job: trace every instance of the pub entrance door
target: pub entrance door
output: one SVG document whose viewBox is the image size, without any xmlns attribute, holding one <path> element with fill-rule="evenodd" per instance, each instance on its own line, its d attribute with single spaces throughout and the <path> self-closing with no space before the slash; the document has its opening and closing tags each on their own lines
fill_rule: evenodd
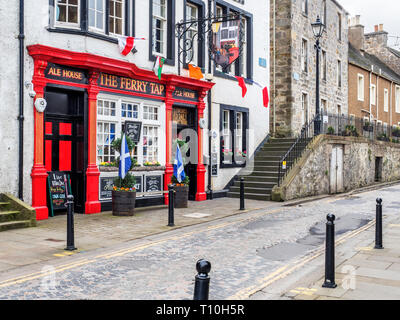
<svg viewBox="0 0 400 320">
<path fill-rule="evenodd" d="M 84 120 L 84 92 L 79 92 L 48 88 L 45 93 L 45 98 L 47 102 L 47 106 L 45 112 L 45 143 L 44 147 L 45 165 L 47 171 L 57 171 L 64 172 L 70 175 L 71 183 L 71 191 L 74 198 L 74 210 L 79 213 L 83 213 L 85 208 L 85 175 Z"/>
<path fill-rule="evenodd" d="M 194 201 L 196 197 L 197 190 L 197 145 L 198 141 L 197 136 L 197 109 L 193 107 L 189 107 L 173 106 L 173 124 L 174 128 L 173 132 L 178 134 L 173 136 L 173 142 L 177 137 L 180 139 L 184 139 L 188 143 L 190 147 L 186 153 L 182 153 L 182 157 L 188 160 L 191 159 L 196 160 L 194 163 L 190 162 L 185 165 L 185 173 L 189 178 L 189 200 Z M 176 150 L 172 150 L 172 154 L 175 155 Z M 174 156 L 173 160 L 176 158 Z"/>
</svg>

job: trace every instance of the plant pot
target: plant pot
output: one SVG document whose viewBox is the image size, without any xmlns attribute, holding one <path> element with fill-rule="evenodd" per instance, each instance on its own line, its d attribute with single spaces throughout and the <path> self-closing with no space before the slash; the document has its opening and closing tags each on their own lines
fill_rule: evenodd
<svg viewBox="0 0 400 320">
<path fill-rule="evenodd" d="M 369 132 L 373 132 L 373 126 L 363 126 L 363 130 Z"/>
<path fill-rule="evenodd" d="M 186 186 L 176 186 L 175 184 L 174 189 L 175 192 L 174 197 L 174 208 L 188 208 L 188 196 L 189 188 L 186 184 Z"/>
<path fill-rule="evenodd" d="M 132 216 L 134 215 L 134 211 L 136 198 L 136 191 L 132 192 L 124 191 L 112 191 L 112 211 L 114 216 Z"/>
</svg>

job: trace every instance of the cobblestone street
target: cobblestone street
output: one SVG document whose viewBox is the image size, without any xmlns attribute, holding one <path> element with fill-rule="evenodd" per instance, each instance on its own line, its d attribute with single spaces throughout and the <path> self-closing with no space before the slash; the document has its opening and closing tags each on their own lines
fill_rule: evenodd
<svg viewBox="0 0 400 320">
<path fill-rule="evenodd" d="M 274 274 L 281 269 L 299 265 L 300 260 L 321 249 L 324 243 L 326 215 L 333 212 L 336 216 L 336 233 L 338 237 L 343 236 L 366 225 L 375 218 L 375 199 L 381 196 L 384 200 L 384 221 L 394 219 L 400 205 L 397 194 L 400 190 L 400 185 L 350 196 L 340 196 L 318 200 L 294 206 L 281 206 L 269 209 L 262 209 L 159 234 L 92 251 L 80 252 L 73 255 L 11 270 L 1 274 L 0 291 L 0 299 L 175 299 L 192 300 L 196 261 L 203 257 L 212 263 L 211 278 L 210 299 L 247 299 L 268 285 Z M 279 298 L 279 293 L 274 297 L 268 294 L 265 298 Z"/>
</svg>

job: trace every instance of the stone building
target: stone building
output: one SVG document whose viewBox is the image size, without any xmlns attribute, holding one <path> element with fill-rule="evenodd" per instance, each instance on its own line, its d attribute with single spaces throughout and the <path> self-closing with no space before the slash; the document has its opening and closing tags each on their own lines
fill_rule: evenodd
<svg viewBox="0 0 400 320">
<path fill-rule="evenodd" d="M 365 34 L 364 39 L 365 51 L 376 56 L 386 64 L 393 70 L 400 75 L 400 52 L 388 46 L 388 32 L 384 31 L 384 27 L 382 23 L 374 26 L 374 32 Z"/>
<path fill-rule="evenodd" d="M 217 16 L 240 12 L 244 28 L 242 36 L 242 55 L 229 70 L 222 70 L 212 62 L 210 73 L 207 37 L 195 42 L 192 52 L 194 56 L 192 63 L 202 68 L 204 76 L 201 80 L 188 77 L 188 73 L 178 71 L 178 43 L 175 33 L 175 24 L 181 21 L 200 18 L 207 14 L 209 1 L 197 0 L 66 0 L 0 1 L 0 20 L 3 32 L 0 41 L 0 89 L 2 116 L 0 122 L 0 139 L 3 147 L 0 156 L 0 193 L 7 192 L 17 195 L 35 208 L 38 219 L 46 219 L 50 214 L 47 191 L 49 172 L 61 171 L 70 173 L 77 212 L 96 213 L 111 208 L 110 184 L 118 172 L 111 172 L 102 164 L 116 159 L 118 152 L 111 147 L 111 141 L 126 131 L 127 122 L 141 123 L 141 129 L 133 155 L 140 166 L 134 173 L 138 178 L 137 188 L 141 194 L 136 203 L 141 206 L 169 202 L 165 193 L 173 172 L 173 146 L 177 133 L 189 128 L 195 130 L 198 143 L 193 152 L 196 161 L 185 168 L 191 180 L 189 195 L 191 200 L 201 201 L 226 194 L 225 187 L 240 169 L 269 132 L 269 110 L 263 106 L 262 87 L 269 87 L 269 33 L 263 31 L 269 29 L 269 0 L 261 1 L 213 0 L 211 9 Z M 118 36 L 133 36 L 146 38 L 135 42 L 136 51 L 125 56 L 121 55 L 118 44 Z M 153 70 L 157 55 L 166 59 L 160 80 Z M 247 86 L 247 95 L 243 98 L 236 76 L 242 76 Z M 224 148 L 240 153 L 240 157 L 225 156 Z M 189 34 L 200 32 L 203 24 L 194 24 Z M 36 101 L 48 103 L 44 111 L 41 103 L 35 107 Z M 156 167 L 147 166 L 146 163 L 157 163 Z M 222 25 L 222 29 L 227 31 L 228 25 Z"/>
<path fill-rule="evenodd" d="M 369 122 L 374 121 L 386 128 L 389 126 L 400 126 L 400 75 L 393 70 L 375 55 L 366 52 L 366 48 L 370 46 L 367 42 L 372 39 L 368 35 L 364 36 L 364 26 L 360 24 L 360 15 L 355 18 L 350 20 L 349 30 L 349 117 L 353 116 L 358 118 L 362 118 Z M 387 33 L 380 32 L 380 36 L 387 36 Z"/>
<path fill-rule="evenodd" d="M 316 59 L 315 40 L 311 25 L 319 16 L 326 27 L 325 31 L 320 41 L 322 49 L 320 53 L 320 105 L 323 112 L 347 114 L 348 108 L 348 90 L 347 86 L 348 78 L 348 13 L 336 0 L 283 0 L 281 1 L 271 1 L 271 22 L 270 26 L 271 40 L 271 98 L 270 123 L 272 135 L 277 136 L 296 136 L 305 124 L 312 120 L 316 110 Z"/>
</svg>

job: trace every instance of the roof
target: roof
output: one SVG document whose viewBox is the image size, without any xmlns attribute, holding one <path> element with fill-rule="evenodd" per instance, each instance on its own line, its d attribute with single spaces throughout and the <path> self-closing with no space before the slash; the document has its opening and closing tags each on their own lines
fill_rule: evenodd
<svg viewBox="0 0 400 320">
<path fill-rule="evenodd" d="M 400 75 L 394 71 L 377 57 L 366 52 L 362 52 L 354 48 L 349 42 L 349 63 L 357 66 L 366 70 L 374 72 L 376 74 L 378 74 L 377 70 L 381 69 L 381 76 L 400 85 Z M 372 71 L 371 66 L 374 66 Z"/>
<path fill-rule="evenodd" d="M 398 51 L 390 47 L 387 48 L 395 55 L 400 58 L 400 51 Z"/>
</svg>

